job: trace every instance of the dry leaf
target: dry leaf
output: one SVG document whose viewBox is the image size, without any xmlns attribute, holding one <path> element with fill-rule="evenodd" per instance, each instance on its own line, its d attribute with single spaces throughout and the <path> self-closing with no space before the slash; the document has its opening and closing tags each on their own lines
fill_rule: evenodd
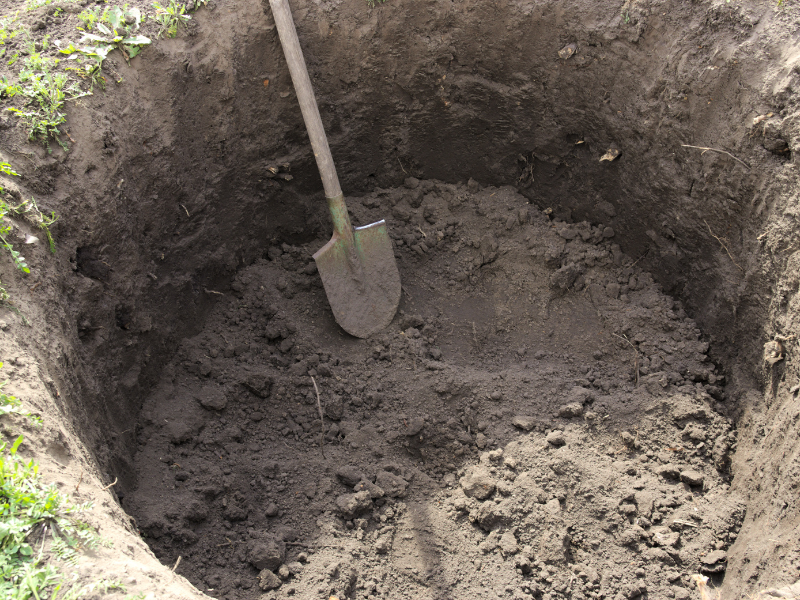
<svg viewBox="0 0 800 600">
<path fill-rule="evenodd" d="M 621 153 L 618 149 L 612 148 L 607 150 L 607 151 L 600 159 L 600 161 L 612 161 L 619 157 Z"/>
</svg>

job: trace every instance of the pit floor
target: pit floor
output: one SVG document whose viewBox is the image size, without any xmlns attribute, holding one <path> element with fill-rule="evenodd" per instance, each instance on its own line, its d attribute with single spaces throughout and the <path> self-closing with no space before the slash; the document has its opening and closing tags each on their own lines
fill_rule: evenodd
<svg viewBox="0 0 800 600">
<path fill-rule="evenodd" d="M 334 323 L 310 256 L 325 240 L 300 247 L 271 247 L 269 257 L 239 271 L 231 294 L 223 296 L 200 334 L 184 341 L 144 408 L 138 425 L 137 490 L 122 500 L 160 561 L 177 569 L 201 590 L 218 598 L 511 598 L 689 598 L 696 571 L 719 576 L 743 515 L 743 505 L 729 493 L 729 455 L 734 438 L 729 421 L 719 414 L 720 378 L 695 323 L 616 244 L 610 227 L 553 222 L 510 188 L 490 188 L 411 180 L 403 187 L 348 200 L 357 225 L 388 218 L 404 286 L 400 312 L 387 330 L 365 341 L 346 336 Z"/>
</svg>

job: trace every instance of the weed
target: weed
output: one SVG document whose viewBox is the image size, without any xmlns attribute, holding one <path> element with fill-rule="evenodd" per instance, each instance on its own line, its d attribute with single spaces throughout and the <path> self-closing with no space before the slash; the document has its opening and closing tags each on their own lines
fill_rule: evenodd
<svg viewBox="0 0 800 600">
<path fill-rule="evenodd" d="M 0 99 L 10 98 L 17 94 L 19 90 L 18 86 L 10 81 L 4 76 L 0 76 Z"/>
<path fill-rule="evenodd" d="M 142 19 L 142 15 L 138 8 L 114 7 L 103 12 L 103 19 L 108 21 L 112 28 L 98 21 L 95 26 L 100 35 L 85 33 L 79 43 L 87 46 L 76 46 L 72 43 L 60 52 L 64 54 L 71 54 L 70 59 L 77 59 L 80 54 L 92 58 L 93 63 L 80 69 L 70 67 L 69 70 L 73 70 L 83 77 L 91 77 L 93 83 L 99 83 L 104 88 L 104 79 L 100 77 L 100 72 L 103 62 L 110 51 L 116 48 L 121 51 L 127 61 L 140 53 L 143 46 L 151 43 L 150 39 L 145 36 L 132 34 L 138 29 Z"/>
<path fill-rule="evenodd" d="M 367 0 L 367 4 L 369 8 L 375 8 L 377 2 L 378 3 L 383 3 L 386 1 L 384 0 Z"/>
<path fill-rule="evenodd" d="M 22 109 L 14 107 L 8 108 L 27 123 L 29 140 L 41 140 L 50 151 L 49 142 L 52 138 L 67 152 L 67 147 L 60 139 L 59 126 L 67 120 L 62 110 L 66 101 L 76 99 L 90 93 L 81 91 L 75 84 L 67 86 L 67 73 L 53 73 L 49 68 L 59 62 L 35 53 L 25 60 L 26 67 L 20 72 L 19 83 L 14 91 L 28 100 Z"/>
<path fill-rule="evenodd" d="M 175 0 L 170 0 L 168 5 L 164 6 L 158 2 L 154 2 L 153 6 L 156 10 L 155 20 L 161 25 L 158 35 L 160 38 L 164 33 L 168 37 L 173 38 L 177 35 L 177 31 L 180 24 L 185 23 L 192 18 L 186 13 L 186 5 L 180 4 Z"/>
<path fill-rule="evenodd" d="M 84 28 L 78 27 L 78 29 L 89 31 L 91 31 L 97 22 L 102 21 L 108 9 L 102 13 L 100 11 L 100 7 L 96 6 L 92 8 L 84 10 L 78 15 L 78 19 L 82 21 L 84 25 Z"/>
<path fill-rule="evenodd" d="M 19 251 L 14 250 L 13 246 L 7 241 L 6 236 L 11 232 L 11 225 L 7 218 L 8 214 L 14 212 L 14 207 L 10 206 L 6 201 L 5 189 L 0 185 L 0 246 L 8 251 L 15 266 L 20 270 L 26 273 L 30 273 L 30 270 L 24 258 Z M 9 163 L 0 163 L 0 173 L 15 176 L 19 175 L 12 170 Z M 8 300 L 8 292 L 0 285 L 0 297 L 4 302 Z"/>
<path fill-rule="evenodd" d="M 59 219 L 53 211 L 48 217 L 40 211 L 34 199 L 24 201 L 17 205 L 8 204 L 5 190 L 0 184 L 0 246 L 8 251 L 15 266 L 20 270 L 26 273 L 30 273 L 30 269 L 21 253 L 13 248 L 6 238 L 11 230 L 11 224 L 7 217 L 12 214 L 23 217 L 43 230 L 47 238 L 50 251 L 55 254 L 55 244 L 49 227 Z M 2 162 L 0 166 L 0 174 L 18 176 L 18 173 L 14 172 L 9 163 Z M 6 302 L 10 298 L 7 292 L 0 283 L 0 302 Z"/>
<path fill-rule="evenodd" d="M 68 546 L 72 552 L 88 546 L 99 539 L 89 526 L 77 520 L 74 516 L 90 508 L 90 504 L 72 505 L 67 497 L 60 493 L 55 484 L 46 486 L 41 482 L 38 465 L 32 460 L 26 461 L 17 455 L 24 438 L 19 435 L 9 449 L 6 442 L 0 444 L 0 597 L 24 600 L 31 598 L 56 597 L 63 586 L 62 576 L 53 566 L 47 563 L 44 547 L 49 535 L 52 546 Z M 62 597 L 78 598 L 88 585 L 77 590 L 74 584 Z M 119 586 L 119 582 L 109 582 L 108 589 Z M 97 581 L 93 588 L 101 587 Z"/>
</svg>

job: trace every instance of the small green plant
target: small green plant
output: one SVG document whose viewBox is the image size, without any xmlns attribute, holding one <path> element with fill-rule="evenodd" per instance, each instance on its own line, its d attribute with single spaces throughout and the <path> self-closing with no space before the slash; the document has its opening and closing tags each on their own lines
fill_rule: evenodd
<svg viewBox="0 0 800 600">
<path fill-rule="evenodd" d="M 11 225 L 7 218 L 7 215 L 14 212 L 14 208 L 7 203 L 5 189 L 0 185 L 0 247 L 8 251 L 15 266 L 20 270 L 26 273 L 30 273 L 30 269 L 26 263 L 24 258 L 19 251 L 14 250 L 13 246 L 7 241 L 6 236 L 11 232 Z M 0 165 L 0 173 L 13 176 L 18 176 L 18 174 L 12 170 L 9 163 L 2 162 Z M 9 295 L 0 282 L 0 301 L 5 302 L 9 299 Z"/>
<path fill-rule="evenodd" d="M 156 10 L 155 19 L 161 26 L 158 35 L 158 38 L 165 34 L 170 38 L 176 37 L 179 25 L 187 22 L 191 19 L 190 15 L 186 14 L 186 6 L 174 0 L 170 0 L 169 4 L 163 6 L 158 2 L 154 2 L 153 6 Z"/>
<path fill-rule="evenodd" d="M 7 108 L 27 123 L 29 140 L 41 140 L 50 151 L 49 143 L 52 138 L 67 152 L 67 147 L 61 140 L 59 126 L 67 120 L 63 110 L 66 101 L 77 99 L 92 92 L 83 92 L 74 84 L 67 86 L 67 74 L 62 72 L 54 73 L 49 69 L 59 62 L 35 53 L 25 60 L 25 66 L 19 76 L 20 83 L 15 85 L 15 92 L 28 100 L 22 108 L 13 107 Z"/>
<path fill-rule="evenodd" d="M 64 583 L 62 575 L 48 562 L 44 548 L 47 538 L 51 539 L 51 551 L 56 546 L 67 546 L 72 553 L 83 548 L 96 547 L 99 539 L 89 526 L 76 519 L 76 515 L 89 509 L 92 504 L 72 505 L 67 497 L 60 493 L 54 484 L 47 486 L 41 482 L 38 465 L 32 460 L 26 461 L 17 455 L 24 438 L 20 435 L 9 448 L 6 442 L 0 444 L 0 598 L 12 598 L 23 600 L 46 597 L 56 598 Z M 62 597 L 78 598 L 73 584 Z"/>
<path fill-rule="evenodd" d="M 16 205 L 9 204 L 7 200 L 8 196 L 5 191 L 4 187 L 0 184 L 0 247 L 8 251 L 15 266 L 20 270 L 26 273 L 30 273 L 30 269 L 27 264 L 24 257 L 8 242 L 7 237 L 11 230 L 11 224 L 8 217 L 13 214 L 24 218 L 44 231 L 47 238 L 50 251 L 55 254 L 55 244 L 49 227 L 59 219 L 53 211 L 48 217 L 40 211 L 34 199 L 26 200 Z M 0 165 L 0 174 L 12 176 L 18 176 L 9 163 L 3 162 Z M 9 295 L 0 282 L 0 302 L 8 301 Z"/>
<path fill-rule="evenodd" d="M 84 28 L 78 27 L 79 30 L 91 31 L 98 22 L 103 20 L 105 14 L 105 10 L 102 14 L 100 11 L 100 7 L 96 6 L 94 7 L 83 11 L 78 15 L 78 19 L 82 21 L 84 25 Z"/>
<path fill-rule="evenodd" d="M 386 1 L 384 0 L 367 0 L 367 4 L 369 8 L 375 8 L 377 2 L 378 3 L 383 3 Z"/>
<path fill-rule="evenodd" d="M 86 46 L 76 46 L 72 44 L 59 52 L 71 55 L 69 59 L 77 59 L 80 54 L 92 58 L 92 63 L 80 69 L 69 67 L 70 70 L 79 71 L 79 75 L 92 78 L 93 83 L 100 83 L 100 71 L 103 63 L 109 52 L 115 49 L 119 49 L 127 61 L 136 56 L 141 52 L 142 47 L 151 43 L 150 39 L 142 35 L 134 35 L 142 20 L 142 15 L 138 8 L 114 7 L 104 12 L 103 17 L 111 26 L 110 28 L 103 23 L 97 21 L 95 28 L 101 35 L 86 33 L 78 43 Z M 104 78 L 100 85 L 104 86 Z"/>
</svg>

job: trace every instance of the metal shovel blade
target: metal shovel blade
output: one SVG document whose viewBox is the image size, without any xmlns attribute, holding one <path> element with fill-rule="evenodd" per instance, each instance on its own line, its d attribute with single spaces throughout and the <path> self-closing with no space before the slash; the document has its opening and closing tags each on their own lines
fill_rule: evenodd
<svg viewBox="0 0 800 600">
<path fill-rule="evenodd" d="M 384 220 L 362 227 L 353 228 L 353 242 L 352 247 L 344 237 L 335 232 L 329 242 L 313 255 L 336 321 L 346 331 L 355 337 L 364 338 L 385 328 L 393 319 L 399 304 L 401 293 L 400 276 Z"/>
</svg>

